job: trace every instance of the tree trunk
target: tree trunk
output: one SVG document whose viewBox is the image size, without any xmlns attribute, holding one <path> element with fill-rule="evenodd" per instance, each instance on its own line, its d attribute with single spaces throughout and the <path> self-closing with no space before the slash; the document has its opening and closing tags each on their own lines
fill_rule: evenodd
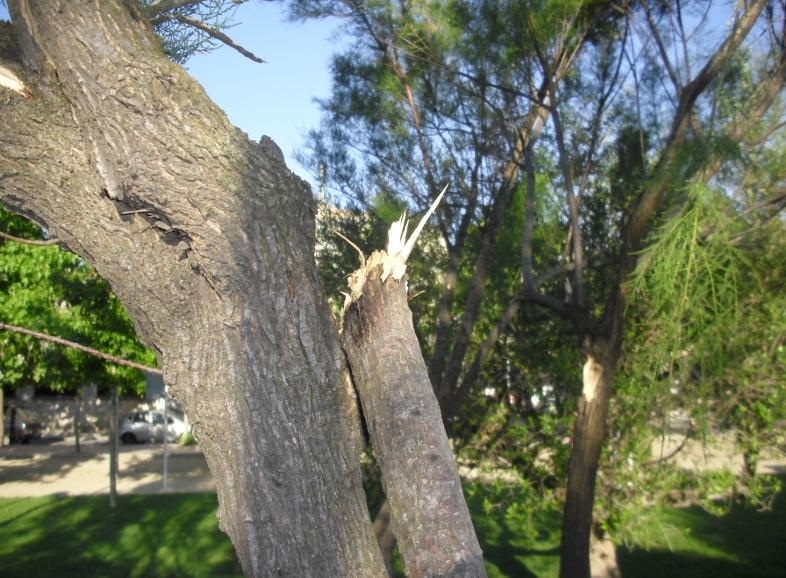
<svg viewBox="0 0 786 578">
<path fill-rule="evenodd" d="M 613 378 L 617 360 L 615 355 L 610 355 L 608 346 L 602 345 L 588 351 L 583 371 L 583 390 L 574 426 L 572 450 L 568 468 L 567 493 L 563 512 L 560 560 L 560 578 L 590 578 L 590 541 L 592 529 L 596 477 L 602 448 L 606 433 L 606 422 Z"/>
<path fill-rule="evenodd" d="M 362 294 L 345 310 L 342 342 L 359 395 L 373 447 L 381 468 L 383 485 L 389 504 L 392 528 L 409 577 L 443 576 L 486 576 L 482 555 L 468 511 L 454 459 L 441 418 L 441 411 L 432 387 L 413 326 L 404 283 L 393 278 L 381 279 L 382 266 L 369 267 Z"/>
<path fill-rule="evenodd" d="M 313 259 L 314 202 L 306 185 L 292 174 L 278 157 L 229 125 L 225 115 L 209 101 L 201 87 L 164 56 L 147 23 L 118 0 L 17 0 L 8 2 L 23 58 L 13 64 L 33 94 L 31 100 L 0 87 L 0 199 L 12 209 L 38 221 L 64 245 L 90 262 L 108 280 L 128 311 L 142 340 L 156 350 L 164 378 L 190 417 L 218 488 L 220 527 L 230 535 L 246 576 L 383 576 L 386 572 L 369 524 L 357 456 L 351 454 L 346 420 L 353 399 L 340 380 L 341 355 L 329 310 L 324 301 Z"/>
</svg>

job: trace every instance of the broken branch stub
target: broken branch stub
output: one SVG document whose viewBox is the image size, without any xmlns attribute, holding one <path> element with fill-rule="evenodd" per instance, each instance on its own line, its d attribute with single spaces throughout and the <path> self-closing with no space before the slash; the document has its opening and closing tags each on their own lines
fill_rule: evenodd
<svg viewBox="0 0 786 578">
<path fill-rule="evenodd" d="M 391 225 L 388 234 L 388 243 L 385 251 L 376 251 L 366 260 L 356 245 L 336 230 L 335 233 L 360 252 L 360 267 L 348 276 L 348 283 L 350 292 L 346 297 L 343 311 L 346 311 L 350 304 L 361 296 L 369 272 L 378 267 L 382 267 L 382 283 L 390 277 L 399 282 L 406 272 L 406 262 L 414 247 L 425 224 L 436 209 L 444 196 L 447 189 L 446 185 L 421 219 L 412 234 L 407 238 L 408 221 L 404 212 L 396 222 Z"/>
<path fill-rule="evenodd" d="M 406 269 L 406 261 L 425 222 L 441 198 L 442 193 L 408 239 L 405 215 L 391 227 L 387 251 L 375 251 L 349 279 L 350 292 L 345 306 L 341 341 L 361 403 L 372 446 L 381 468 L 383 485 L 390 507 L 391 523 L 408 576 L 441 576 L 484 577 L 485 573 L 482 554 L 468 511 L 454 459 L 412 321 L 403 279 Z"/>
</svg>

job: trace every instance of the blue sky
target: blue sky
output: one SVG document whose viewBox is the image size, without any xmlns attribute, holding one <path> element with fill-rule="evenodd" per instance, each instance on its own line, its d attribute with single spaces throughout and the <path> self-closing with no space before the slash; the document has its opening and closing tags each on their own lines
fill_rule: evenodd
<svg viewBox="0 0 786 578">
<path fill-rule="evenodd" d="M 290 169 L 313 182 L 293 157 L 296 150 L 303 148 L 307 131 L 318 126 L 320 114 L 314 99 L 327 97 L 330 93 L 329 61 L 339 41 L 334 33 L 339 29 L 339 22 L 311 21 L 305 24 L 286 23 L 283 4 L 255 1 L 240 5 L 235 18 L 239 24 L 228 32 L 235 42 L 267 61 L 263 64 L 255 63 L 226 46 L 212 53 L 193 57 L 186 66 L 190 74 L 202 84 L 211 98 L 226 112 L 231 122 L 243 130 L 255 141 L 263 135 L 269 135 L 283 151 Z"/>
<path fill-rule="evenodd" d="M 269 135 L 283 151 L 289 168 L 314 185 L 314 181 L 294 159 L 295 151 L 304 147 L 306 131 L 319 125 L 320 112 L 313 99 L 327 97 L 330 92 L 329 62 L 335 48 L 339 43 L 334 32 L 339 29 L 340 22 L 312 21 L 305 24 L 294 24 L 286 21 L 283 3 L 254 0 L 238 7 L 235 20 L 238 24 L 227 32 L 234 41 L 265 60 L 264 64 L 255 63 L 226 46 L 208 54 L 195 56 L 185 65 L 189 73 L 201 83 L 210 97 L 225 111 L 232 123 L 242 129 L 255 141 L 263 135 Z M 9 19 L 6 7 L 0 1 L 0 19 Z"/>
</svg>

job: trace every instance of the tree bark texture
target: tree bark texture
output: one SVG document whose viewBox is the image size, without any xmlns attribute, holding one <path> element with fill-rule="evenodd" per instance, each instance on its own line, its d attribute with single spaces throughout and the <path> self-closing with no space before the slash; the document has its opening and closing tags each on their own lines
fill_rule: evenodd
<svg viewBox="0 0 786 578">
<path fill-rule="evenodd" d="M 342 343 L 360 399 L 374 451 L 381 467 L 383 486 L 389 503 L 392 527 L 409 577 L 456 576 L 485 576 L 483 558 L 468 511 L 454 459 L 441 418 L 441 414 L 414 329 L 404 282 L 393 279 L 381 280 L 382 266 L 369 270 L 362 295 L 345 310 Z"/>
<path fill-rule="evenodd" d="M 560 557 L 560 578 L 590 578 L 591 574 L 589 551 L 592 529 L 596 478 L 602 448 L 606 435 L 606 423 L 613 379 L 617 361 L 616 357 L 609 359 L 607 351 L 600 350 L 603 355 L 592 352 L 588 352 L 583 372 L 583 389 L 574 426 L 573 443 L 568 469 L 566 500 L 563 512 Z"/>
<path fill-rule="evenodd" d="M 0 201 L 41 224 L 65 246 L 89 261 L 110 283 L 129 313 L 142 340 L 156 350 L 164 378 L 189 415 L 218 487 L 220 527 L 229 534 L 247 576 L 384 576 L 385 569 L 369 523 L 357 457 L 352 455 L 345 416 L 350 415 L 354 394 L 344 387 L 340 374 L 342 359 L 334 326 L 323 297 L 313 258 L 314 203 L 307 186 L 284 166 L 283 161 L 233 127 L 194 80 L 164 57 L 156 37 L 142 18 L 134 16 L 121 0 L 13 0 L 8 3 L 20 49 L 15 63 L 4 55 L 33 93 L 30 100 L 0 87 Z"/>
</svg>

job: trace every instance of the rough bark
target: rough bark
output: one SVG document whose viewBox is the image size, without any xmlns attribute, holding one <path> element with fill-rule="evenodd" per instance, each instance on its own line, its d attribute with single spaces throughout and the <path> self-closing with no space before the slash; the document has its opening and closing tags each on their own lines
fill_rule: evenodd
<svg viewBox="0 0 786 578">
<path fill-rule="evenodd" d="M 350 399 L 340 379 L 341 354 L 313 263 L 313 201 L 306 185 L 286 169 L 280 158 L 229 125 L 225 115 L 209 101 L 200 86 L 162 55 L 158 42 L 143 19 L 133 16 L 121 0 L 20 0 L 8 2 L 23 59 L 13 64 L 33 93 L 30 101 L 0 87 L 0 200 L 14 210 L 33 218 L 94 266 L 108 280 L 130 314 L 142 340 L 156 349 L 164 378 L 189 415 L 218 487 L 220 525 L 230 536 L 247 576 L 381 576 L 386 573 L 369 524 L 357 458 L 351 454 L 344 418 Z"/>
<path fill-rule="evenodd" d="M 383 485 L 388 500 L 392 527 L 409 577 L 446 576 L 485 576 L 482 553 L 473 528 L 450 446 L 441 418 L 440 408 L 432 387 L 413 326 L 404 283 L 389 277 L 382 282 L 382 266 L 375 266 L 368 271 L 362 293 L 345 311 L 342 342 L 361 401 L 372 444 L 381 468 Z"/>
</svg>

